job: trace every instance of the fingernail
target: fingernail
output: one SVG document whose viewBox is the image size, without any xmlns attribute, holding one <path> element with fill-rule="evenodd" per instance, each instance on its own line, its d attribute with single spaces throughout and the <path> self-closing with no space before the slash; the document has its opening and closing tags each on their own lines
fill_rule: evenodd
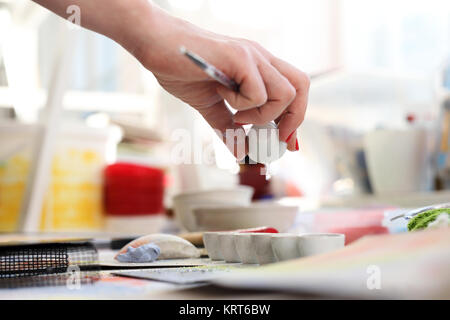
<svg viewBox="0 0 450 320">
<path fill-rule="evenodd" d="M 287 143 L 295 132 L 295 130 L 287 137 L 286 141 Z"/>
<path fill-rule="evenodd" d="M 299 151 L 299 146 L 298 139 L 296 139 L 296 151 Z"/>
<path fill-rule="evenodd" d="M 248 125 L 245 123 L 241 123 L 235 122 L 235 124 L 240 125 Z"/>
</svg>

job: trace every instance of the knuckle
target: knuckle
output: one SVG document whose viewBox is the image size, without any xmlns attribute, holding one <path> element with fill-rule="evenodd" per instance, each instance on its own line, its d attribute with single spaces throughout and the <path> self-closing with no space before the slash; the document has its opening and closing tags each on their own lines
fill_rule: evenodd
<svg viewBox="0 0 450 320">
<path fill-rule="evenodd" d="M 251 53 L 249 48 L 246 46 L 240 43 L 237 43 L 233 45 L 233 47 L 234 55 L 238 58 L 245 60 L 243 61 L 248 61 L 251 57 Z"/>
<path fill-rule="evenodd" d="M 255 106 L 260 106 L 266 103 L 268 98 L 267 94 L 268 93 L 260 89 L 260 92 L 256 94 L 254 98 L 253 97 L 253 102 Z"/>
<path fill-rule="evenodd" d="M 280 99 L 282 102 L 289 103 L 293 101 L 296 95 L 296 91 L 294 87 L 288 82 L 283 88 L 280 93 Z"/>
<path fill-rule="evenodd" d="M 309 76 L 305 73 L 295 68 L 294 67 L 293 75 L 294 73 L 294 77 L 291 80 L 291 82 L 297 90 L 300 88 L 305 88 L 303 89 L 309 90 L 310 84 L 310 80 Z"/>
</svg>

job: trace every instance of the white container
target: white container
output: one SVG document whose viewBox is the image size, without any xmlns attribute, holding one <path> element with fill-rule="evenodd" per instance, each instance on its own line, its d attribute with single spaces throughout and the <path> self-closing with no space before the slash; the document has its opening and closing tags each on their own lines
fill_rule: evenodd
<svg viewBox="0 0 450 320">
<path fill-rule="evenodd" d="M 275 203 L 260 202 L 245 206 L 235 206 L 231 205 L 219 207 L 209 207 L 197 208 L 193 210 L 197 225 L 200 230 L 211 231 L 220 231 L 253 228 L 264 226 L 271 226 L 281 232 L 287 231 L 294 223 L 298 213 L 298 206 L 292 206 L 282 205 Z"/>
<path fill-rule="evenodd" d="M 247 134 L 249 147 L 248 155 L 250 159 L 257 163 L 268 164 L 281 158 L 287 150 L 287 143 L 279 140 L 279 132 L 275 122 L 269 122 L 263 125 L 253 125 Z"/>
<path fill-rule="evenodd" d="M 381 195 L 406 193 L 422 191 L 426 191 L 429 187 L 430 183 L 429 174 L 429 168 L 430 162 L 428 146 L 428 137 L 426 129 L 413 127 L 408 129 L 400 130 L 382 129 L 373 131 L 367 134 L 364 139 L 364 147 L 370 180 L 375 192 Z"/>
<path fill-rule="evenodd" d="M 136 215 L 116 216 L 112 215 L 106 216 L 105 223 L 105 230 L 112 233 L 133 234 L 146 234 L 161 233 L 164 228 L 169 222 L 166 214 L 151 214 L 147 215 Z"/>
<path fill-rule="evenodd" d="M 173 203 L 175 216 L 180 225 L 188 231 L 192 232 L 199 231 L 199 228 L 194 217 L 193 210 L 197 208 L 216 206 L 219 207 L 233 205 L 245 206 L 250 204 L 253 193 L 253 189 L 251 187 L 243 186 L 238 186 L 230 189 L 220 189 L 192 192 L 188 192 L 177 195 L 173 198 Z"/>
<path fill-rule="evenodd" d="M 60 128 L 60 133 L 56 140 L 53 161 L 51 168 L 51 177 L 49 189 L 44 200 L 40 226 L 40 230 L 97 230 L 103 227 L 102 180 L 102 173 L 105 165 L 113 161 L 116 154 L 116 147 L 121 137 L 120 128 L 112 127 L 100 129 L 87 127 L 83 125 L 73 125 L 63 124 Z M 33 145 L 40 127 L 36 125 L 25 125 L 12 122 L 0 123 L 0 190 L 0 231 L 12 231 L 16 230 L 23 198 L 32 161 Z"/>
</svg>

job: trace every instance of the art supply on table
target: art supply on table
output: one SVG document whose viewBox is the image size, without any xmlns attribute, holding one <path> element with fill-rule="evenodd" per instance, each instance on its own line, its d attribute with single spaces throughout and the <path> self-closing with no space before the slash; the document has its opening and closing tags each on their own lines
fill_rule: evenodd
<svg viewBox="0 0 450 320">
<path fill-rule="evenodd" d="M 207 251 L 211 259 L 215 261 L 222 260 L 228 263 L 259 264 L 264 264 L 322 254 L 343 248 L 345 244 L 345 235 L 336 233 L 319 233 L 301 234 L 279 233 L 251 232 L 246 233 L 232 232 L 205 232 L 204 236 L 204 240 Z"/>
<path fill-rule="evenodd" d="M 323 295 L 331 297 L 397 299 L 450 299 L 450 275 L 448 268 L 450 261 L 450 232 L 446 229 L 440 229 L 392 235 L 381 235 L 365 237 L 342 249 L 324 254 L 293 260 L 279 264 L 274 264 L 228 274 L 211 281 L 215 284 L 229 288 L 247 290 L 272 290 Z M 377 274 L 381 276 L 377 282 Z"/>
<path fill-rule="evenodd" d="M 239 229 L 235 230 L 226 232 L 203 232 L 203 241 L 207 252 L 211 260 L 226 260 L 222 253 L 223 249 L 223 242 L 219 239 L 220 234 L 227 234 L 225 233 L 236 235 L 249 235 L 255 233 L 278 233 L 277 229 L 270 227 L 257 227 L 259 228 Z M 234 259 L 228 259 L 231 260 L 236 260 Z"/>
<path fill-rule="evenodd" d="M 107 166 L 104 172 L 104 200 L 106 216 L 106 230 L 113 232 L 129 232 L 145 234 L 160 231 L 167 222 L 164 206 L 164 194 L 165 186 L 163 169 L 132 163 L 120 162 Z"/>
<path fill-rule="evenodd" d="M 269 174 L 269 169 L 267 166 L 272 162 L 277 160 L 283 156 L 287 149 L 287 143 L 279 140 L 279 131 L 276 124 L 272 121 L 262 125 L 252 125 L 247 135 L 248 136 L 249 150 L 248 155 L 250 160 L 257 163 L 266 164 L 266 174 Z"/>
<path fill-rule="evenodd" d="M 40 286 L 46 286 L 67 285 L 68 281 L 72 281 L 73 276 L 75 271 L 77 274 L 77 284 L 86 284 L 96 282 L 96 274 L 99 270 L 98 263 L 98 255 L 96 250 L 92 243 L 72 241 L 70 242 L 49 242 L 18 244 L 2 244 L 0 247 L 0 288 L 10 288 Z"/>
<path fill-rule="evenodd" d="M 238 265 L 229 265 L 225 266 L 209 266 L 189 267 L 157 269 L 116 272 L 113 275 L 122 276 L 143 279 L 167 282 L 178 284 L 188 284 L 205 283 L 231 273 L 236 270 L 242 269 L 242 266 Z"/>
<path fill-rule="evenodd" d="M 94 246 L 88 242 L 53 242 L 51 243 L 43 243 L 7 245 L 0 246 L 0 278 L 11 278 L 47 274 L 62 273 L 66 272 L 69 266 L 74 266 L 91 265 L 96 263 L 98 258 L 97 252 Z"/>
<path fill-rule="evenodd" d="M 165 234 L 151 234 L 136 239 L 123 247 L 116 256 L 117 261 L 130 262 L 151 262 L 157 259 L 163 260 L 168 259 L 199 258 L 200 254 L 199 250 L 192 244 L 188 241 L 182 238 L 173 235 Z M 139 252 L 135 252 L 139 255 L 133 255 L 130 251 L 130 246 L 132 251 L 141 247 L 144 248 Z M 153 259 L 145 261 L 138 261 L 143 255 Z M 131 259 L 136 258 L 136 261 Z M 155 250 L 158 251 L 156 255 Z M 153 246 L 149 246 L 150 243 Z"/>
<path fill-rule="evenodd" d="M 205 207 L 220 207 L 233 205 L 240 206 L 246 206 L 250 204 L 253 193 L 253 188 L 246 186 L 237 186 L 232 188 L 214 189 L 199 191 L 192 191 L 179 194 L 173 198 L 173 206 L 176 219 L 182 228 L 190 232 L 195 232 L 200 230 L 193 212 L 193 209 Z"/>
<path fill-rule="evenodd" d="M 102 175 L 104 168 L 112 159 L 117 144 L 120 138 L 120 131 L 115 127 L 99 128 L 90 128 L 84 125 L 65 124 L 59 130 L 52 153 L 51 169 L 49 184 L 43 200 L 43 205 L 40 212 L 39 231 L 80 230 L 78 231 L 98 230 L 102 228 L 104 220 L 102 194 L 103 190 Z M 35 138 L 39 133 L 37 125 L 19 124 L 15 122 L 1 122 L 0 127 L 0 145 L 4 146 L 9 151 L 7 156 L 1 161 L 0 180 L 0 232 L 14 232 L 18 227 L 21 204 L 25 196 L 25 189 L 30 181 L 28 177 L 33 164 L 33 144 L 37 142 Z"/>
<path fill-rule="evenodd" d="M 203 70 L 206 74 L 226 87 L 234 91 L 239 91 L 239 87 L 237 83 L 226 75 L 221 71 L 211 64 L 207 62 L 202 58 L 196 54 L 187 50 L 185 47 L 181 46 L 180 49 L 181 54 L 185 55 L 192 62 Z"/>
<path fill-rule="evenodd" d="M 281 232 L 285 232 L 294 225 L 296 219 L 298 214 L 298 206 L 292 205 L 283 205 L 276 202 L 264 201 L 259 202 L 255 202 L 246 206 L 238 206 L 232 205 L 217 207 L 213 206 L 207 207 L 195 208 L 193 212 L 198 228 L 205 231 L 215 231 L 232 230 L 250 228 L 255 228 L 266 225 L 273 227 Z"/>
<path fill-rule="evenodd" d="M 134 247 L 130 246 L 127 247 L 126 251 L 121 253 L 116 256 L 116 260 L 120 262 L 134 262 L 139 263 L 152 262 L 156 260 L 159 256 L 161 252 L 160 247 L 153 243 L 147 243 L 142 245 Z"/>
<path fill-rule="evenodd" d="M 414 218 L 414 216 L 418 215 L 419 214 L 430 210 L 446 208 L 450 208 L 450 202 L 446 203 L 443 203 L 430 205 L 418 208 L 415 208 L 411 210 L 404 212 L 399 215 L 392 217 L 391 220 L 392 221 L 402 218 L 406 220 L 410 220 Z"/>
<path fill-rule="evenodd" d="M 408 226 L 408 231 L 416 231 L 425 229 L 430 228 L 446 228 L 450 227 L 450 208 L 441 208 L 439 209 L 434 209 L 423 212 L 417 215 L 409 221 Z"/>
<path fill-rule="evenodd" d="M 164 213 L 163 203 L 164 189 L 164 172 L 162 169 L 141 165 L 130 163 L 124 163 L 120 162 L 107 166 L 104 172 L 104 188 L 105 208 L 107 215 L 121 216 L 146 215 Z"/>
</svg>

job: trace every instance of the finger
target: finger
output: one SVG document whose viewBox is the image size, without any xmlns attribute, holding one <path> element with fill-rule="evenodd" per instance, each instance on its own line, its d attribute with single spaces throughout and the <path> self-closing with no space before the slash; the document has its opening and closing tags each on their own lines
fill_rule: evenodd
<svg viewBox="0 0 450 320">
<path fill-rule="evenodd" d="M 235 68 L 233 73 L 229 75 L 231 77 L 239 84 L 239 91 L 237 92 L 225 87 L 220 84 L 217 88 L 217 93 L 225 100 L 229 103 L 229 105 L 237 110 L 247 110 L 264 104 L 267 100 L 267 95 L 264 83 L 254 59 L 250 54 L 244 52 L 242 56 L 235 55 L 230 58 L 234 60 L 228 62 L 235 65 Z"/>
<path fill-rule="evenodd" d="M 243 111 L 238 111 L 234 116 L 234 121 L 238 123 L 242 123 L 263 124 L 273 120 L 280 116 L 288 105 L 292 102 L 295 97 L 296 91 L 285 76 L 284 76 L 263 57 L 258 68 L 263 79 L 267 93 L 268 99 L 266 103 L 259 107 Z"/>
<path fill-rule="evenodd" d="M 289 138 L 287 142 L 288 146 L 287 147 L 289 151 L 296 151 L 297 146 L 298 142 L 297 137 L 297 130 L 295 130 Z"/>
<path fill-rule="evenodd" d="M 282 115 L 278 124 L 280 140 L 288 142 L 288 138 L 294 136 L 294 132 L 300 125 L 304 119 L 307 106 L 308 94 L 310 83 L 308 76 L 286 62 L 276 58 L 271 59 L 272 65 L 281 73 L 286 77 L 296 90 L 296 94 L 294 99 Z"/>
<path fill-rule="evenodd" d="M 219 136 L 233 155 L 239 160 L 242 160 L 248 152 L 248 146 L 246 134 L 242 126 L 234 123 L 232 119 L 233 113 L 228 109 L 223 100 L 222 100 L 207 108 L 203 108 L 199 110 L 200 113 L 213 129 L 218 132 Z"/>
<path fill-rule="evenodd" d="M 292 135 L 287 138 L 287 149 L 290 151 L 297 151 L 299 150 L 299 146 L 297 132 L 299 130 L 296 130 L 296 131 L 292 133 Z M 278 128 L 278 126 L 280 121 L 282 117 L 283 116 L 281 116 L 274 120 L 274 121 Z"/>
</svg>

